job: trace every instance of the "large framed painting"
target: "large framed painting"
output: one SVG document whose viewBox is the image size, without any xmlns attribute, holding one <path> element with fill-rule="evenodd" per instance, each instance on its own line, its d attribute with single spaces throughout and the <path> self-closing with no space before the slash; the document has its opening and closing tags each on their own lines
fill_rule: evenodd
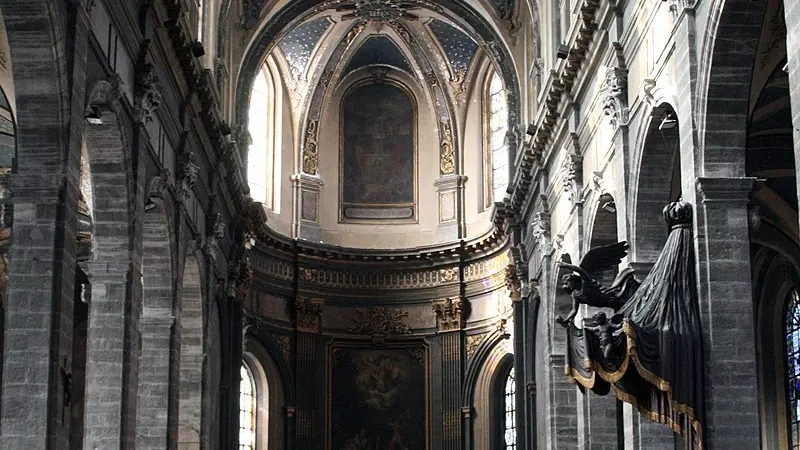
<svg viewBox="0 0 800 450">
<path fill-rule="evenodd" d="M 421 342 L 377 348 L 344 343 L 333 344 L 330 348 L 328 369 L 328 450 L 425 450 L 429 449 L 428 408 L 429 391 L 428 380 L 429 367 L 427 347 Z"/>
<path fill-rule="evenodd" d="M 416 104 L 412 94 L 403 87 L 387 80 L 383 83 L 358 85 L 345 94 L 341 105 L 340 199 L 340 222 L 415 222 L 417 218 L 416 211 L 417 189 L 417 143 Z"/>
</svg>

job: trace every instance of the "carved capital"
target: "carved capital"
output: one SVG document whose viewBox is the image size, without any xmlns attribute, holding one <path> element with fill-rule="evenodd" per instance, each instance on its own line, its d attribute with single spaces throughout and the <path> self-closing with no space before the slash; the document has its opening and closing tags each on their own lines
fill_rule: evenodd
<svg viewBox="0 0 800 450">
<path fill-rule="evenodd" d="M 373 307 L 375 308 L 358 309 L 350 327 L 348 328 L 348 332 L 355 334 L 374 336 L 380 336 L 406 334 L 411 334 L 410 328 L 406 321 L 408 315 L 407 311 L 396 309 L 388 309 L 384 307 Z"/>
<path fill-rule="evenodd" d="M 561 171 L 562 177 L 562 189 L 564 193 L 566 193 L 571 201 L 576 202 L 581 200 L 580 193 L 582 182 L 582 157 L 574 153 L 570 153 L 566 157 L 562 165 Z"/>
<path fill-rule="evenodd" d="M 312 333 L 318 333 L 321 320 L 321 315 L 324 308 L 324 300 L 317 298 L 312 298 L 298 297 L 294 303 L 295 321 L 297 330 L 301 332 Z"/>
<path fill-rule="evenodd" d="M 440 167 L 440 171 L 442 175 L 452 175 L 455 171 L 455 164 L 452 127 L 449 119 L 446 119 L 441 122 L 441 126 Z"/>
<path fill-rule="evenodd" d="M 161 104 L 162 99 L 161 86 L 159 79 L 152 64 L 142 64 L 136 72 L 134 91 L 134 117 L 137 122 L 147 124 L 152 120 L 153 114 L 157 111 Z"/>
<path fill-rule="evenodd" d="M 199 169 L 198 165 L 194 164 L 193 159 L 193 152 L 187 152 L 182 153 L 179 157 L 179 172 L 178 176 L 180 191 L 178 196 L 180 201 L 185 201 L 193 190 L 197 182 Z"/>
<path fill-rule="evenodd" d="M 615 129 L 622 125 L 626 125 L 628 121 L 627 86 L 628 69 L 621 67 L 609 67 L 606 72 L 606 76 L 602 95 L 603 105 L 605 115 L 609 116 L 612 127 Z"/>
<path fill-rule="evenodd" d="M 519 278 L 517 274 L 517 268 L 515 264 L 511 264 L 506 267 L 505 280 L 506 286 L 509 292 L 510 298 L 515 302 L 521 300 L 521 284 Z"/>
<path fill-rule="evenodd" d="M 461 299 L 446 298 L 442 300 L 437 300 L 433 302 L 432 308 L 436 315 L 439 331 L 445 332 L 448 331 L 456 331 L 463 328 L 466 317 L 465 304 Z"/>
</svg>

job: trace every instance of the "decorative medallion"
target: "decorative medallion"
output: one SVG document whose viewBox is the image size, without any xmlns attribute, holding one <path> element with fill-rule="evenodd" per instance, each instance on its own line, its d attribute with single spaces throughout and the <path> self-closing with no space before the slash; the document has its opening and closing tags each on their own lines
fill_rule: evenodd
<svg viewBox="0 0 800 450">
<path fill-rule="evenodd" d="M 407 311 L 396 309 L 388 309 L 384 307 L 373 307 L 375 308 L 360 309 L 356 310 L 356 317 L 352 319 L 352 325 L 348 328 L 348 332 L 355 334 L 374 336 L 394 335 L 411 333 L 410 327 L 406 322 L 408 315 Z"/>
<path fill-rule="evenodd" d="M 417 7 L 412 3 L 393 0 L 355 0 L 352 4 L 339 6 L 335 10 L 348 12 L 342 18 L 343 20 L 356 19 L 363 21 L 376 23 L 379 29 L 386 24 L 392 24 L 402 19 L 407 20 L 418 20 L 419 16 L 410 13 L 409 10 Z"/>
<path fill-rule="evenodd" d="M 449 175 L 455 172 L 454 150 L 453 145 L 453 136 L 451 124 L 449 119 L 446 119 L 441 122 L 442 130 L 441 153 L 440 171 L 442 175 Z"/>
<path fill-rule="evenodd" d="M 458 280 L 458 267 L 451 267 L 453 268 L 440 269 L 439 274 L 440 272 L 440 278 L 442 282 L 452 282 Z"/>
</svg>

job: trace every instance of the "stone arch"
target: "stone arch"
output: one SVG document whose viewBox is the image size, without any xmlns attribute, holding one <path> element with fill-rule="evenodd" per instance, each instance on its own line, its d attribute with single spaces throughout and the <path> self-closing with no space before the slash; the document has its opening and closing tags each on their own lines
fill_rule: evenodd
<svg viewBox="0 0 800 450">
<path fill-rule="evenodd" d="M 513 364 L 513 352 L 507 339 L 496 340 L 487 354 L 483 356 L 482 366 L 474 382 L 474 394 L 470 400 L 474 409 L 473 430 L 473 437 L 474 448 L 498 448 L 494 431 L 496 427 L 493 422 L 497 413 L 496 409 L 497 399 L 496 395 L 498 379 L 507 374 Z"/>
<path fill-rule="evenodd" d="M 128 140 L 118 114 L 117 99 L 109 81 L 100 81 L 93 86 L 88 96 L 87 109 L 92 109 L 98 121 L 86 125 L 84 131 L 85 159 L 90 185 L 93 251 L 88 264 L 88 274 L 91 285 L 91 301 L 89 307 L 89 323 L 87 335 L 85 423 L 105 422 L 122 428 L 129 419 L 123 416 L 121 406 L 132 401 L 121 387 L 135 360 L 125 342 L 132 338 L 130 321 L 134 315 L 128 305 L 127 282 L 131 274 L 131 239 L 130 230 L 132 201 L 131 186 L 131 164 L 127 150 Z M 117 440 L 96 427 L 86 427 L 83 445 L 90 448 L 110 447 Z"/>
<path fill-rule="evenodd" d="M 179 416 L 178 447 L 188 450 L 201 448 L 204 368 L 205 357 L 204 350 L 204 303 L 202 288 L 202 275 L 199 263 L 195 254 L 186 256 L 183 269 L 180 305 L 181 346 L 180 353 Z"/>
<path fill-rule="evenodd" d="M 630 212 L 631 246 L 630 254 L 633 261 L 651 263 L 655 261 L 664 245 L 667 235 L 661 214 L 662 210 L 669 202 L 678 200 L 681 196 L 680 121 L 675 111 L 670 104 L 662 103 L 651 110 L 649 117 L 645 122 L 640 133 L 634 163 L 634 173 L 631 183 L 631 193 L 628 200 L 628 208 Z M 673 126 L 669 128 L 662 126 L 665 120 L 674 120 Z"/>
<path fill-rule="evenodd" d="M 766 2 L 754 2 L 747 0 L 715 0 L 710 5 L 708 23 L 699 62 L 698 75 L 697 116 L 706 119 L 698 121 L 700 147 L 698 168 L 703 177 L 739 177 L 745 175 L 745 151 L 747 139 L 747 124 L 749 113 L 751 77 L 762 28 Z"/>
<path fill-rule="evenodd" d="M 176 359 L 180 350 L 180 330 L 175 328 L 176 320 L 180 315 L 180 309 L 176 304 L 174 296 L 176 276 L 170 217 L 172 208 L 167 196 L 160 200 L 152 193 L 148 193 L 148 205 L 142 217 L 141 273 L 142 293 L 140 326 L 141 330 L 141 353 L 139 364 L 136 417 L 136 449 L 157 449 L 172 448 L 177 440 L 178 418 L 177 410 L 178 390 L 170 387 L 178 385 L 179 363 Z M 157 186 L 160 182 L 152 181 L 150 187 Z"/>
<path fill-rule="evenodd" d="M 285 448 L 286 444 L 284 409 L 287 405 L 286 390 L 279 366 L 268 348 L 257 338 L 253 336 L 247 336 L 244 343 L 243 362 L 248 365 L 255 379 L 257 408 L 256 416 L 257 426 L 256 432 L 257 448 L 268 450 L 279 450 Z"/>
<path fill-rule="evenodd" d="M 800 289 L 800 276 L 797 271 L 800 266 L 800 249 L 781 232 L 767 225 L 768 230 L 762 230 L 758 237 L 753 240 L 752 276 L 754 284 L 753 292 L 756 317 L 756 347 L 757 351 L 760 423 L 763 448 L 791 448 L 788 438 L 790 433 L 787 428 L 789 413 L 789 402 L 786 376 L 784 323 L 789 295 L 792 289 Z"/>
</svg>

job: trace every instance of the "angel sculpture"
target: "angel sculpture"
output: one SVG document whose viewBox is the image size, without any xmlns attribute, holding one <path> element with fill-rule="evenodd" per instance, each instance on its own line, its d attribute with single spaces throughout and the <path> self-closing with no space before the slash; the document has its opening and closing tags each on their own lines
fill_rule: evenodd
<svg viewBox="0 0 800 450">
<path fill-rule="evenodd" d="M 585 304 L 590 306 L 611 308 L 616 312 L 633 294 L 639 286 L 639 281 L 634 278 L 632 269 L 628 268 L 622 271 L 616 278 L 611 287 L 605 288 L 597 279 L 603 272 L 615 268 L 627 254 L 628 246 L 627 242 L 624 241 L 591 249 L 583 258 L 578 266 L 572 264 L 566 261 L 557 262 L 558 267 L 573 271 L 563 276 L 562 281 L 562 289 L 572 296 L 573 301 L 572 308 L 567 317 L 557 316 L 556 322 L 567 328 L 576 315 L 580 304 Z"/>
</svg>

